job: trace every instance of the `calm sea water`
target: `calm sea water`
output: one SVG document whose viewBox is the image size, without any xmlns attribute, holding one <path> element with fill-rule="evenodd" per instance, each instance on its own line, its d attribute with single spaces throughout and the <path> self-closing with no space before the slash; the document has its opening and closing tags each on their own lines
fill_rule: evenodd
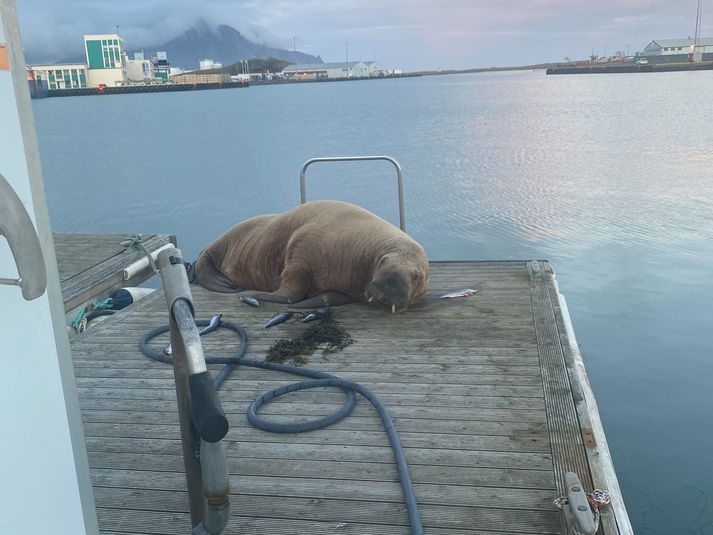
<svg viewBox="0 0 713 535">
<path fill-rule="evenodd" d="M 186 257 L 194 257 L 202 247 L 236 222 L 257 214 L 282 211 L 299 202 L 299 168 L 308 157 L 330 155 L 386 154 L 396 157 L 404 167 L 408 232 L 423 244 L 432 259 L 550 259 L 566 297 L 597 400 L 630 517 L 638 534 L 713 534 L 713 148 L 713 72 L 547 77 L 541 72 L 432 77 L 348 83 L 257 87 L 235 90 L 41 100 L 34 104 L 50 211 L 56 231 L 176 233 Z M 308 198 L 336 198 L 357 202 L 397 224 L 398 218 L 393 170 L 385 163 L 316 165 L 308 173 Z"/>
</svg>

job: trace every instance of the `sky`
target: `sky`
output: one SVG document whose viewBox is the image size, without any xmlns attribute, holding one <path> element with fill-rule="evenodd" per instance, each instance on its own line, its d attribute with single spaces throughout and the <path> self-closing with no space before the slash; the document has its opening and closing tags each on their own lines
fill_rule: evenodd
<svg viewBox="0 0 713 535">
<path fill-rule="evenodd" d="M 291 49 L 294 41 L 298 50 L 321 56 L 324 61 L 344 61 L 348 49 L 350 59 L 376 60 L 383 66 L 407 71 L 524 65 L 584 58 L 591 54 L 612 55 L 618 50 L 632 53 L 642 50 L 652 39 L 685 38 L 694 34 L 697 0 L 253 0 L 16 0 L 25 50 L 28 62 L 57 61 L 82 54 L 82 34 L 87 33 L 114 33 L 118 25 L 128 50 L 158 46 L 181 33 L 202 18 L 213 24 L 230 24 L 254 42 Z M 713 36 L 713 0 L 704 0 L 702 36 Z"/>
</svg>

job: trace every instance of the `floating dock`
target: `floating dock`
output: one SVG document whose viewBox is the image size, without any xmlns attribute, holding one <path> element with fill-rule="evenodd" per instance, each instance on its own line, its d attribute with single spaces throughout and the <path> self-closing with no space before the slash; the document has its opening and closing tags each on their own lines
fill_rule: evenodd
<svg viewBox="0 0 713 535">
<path fill-rule="evenodd" d="M 564 493 L 564 472 L 577 471 L 586 491 L 605 488 L 612 496 L 612 505 L 603 510 L 599 534 L 632 534 L 594 401 L 555 276 L 547 262 L 433 262 L 427 297 L 400 316 L 378 307 L 356 304 L 335 308 L 334 320 L 351 334 L 355 342 L 338 353 L 309 355 L 305 367 L 328 372 L 363 384 L 377 394 L 392 415 L 404 447 L 427 535 L 512 533 L 552 535 L 568 533 L 561 513 L 552 502 Z M 239 367 L 220 389 L 220 397 L 231 426 L 225 441 L 231 480 L 231 517 L 225 534 L 408 534 L 410 530 L 391 449 L 377 413 L 362 399 L 350 416 L 328 428 L 301 434 L 273 434 L 254 429 L 246 422 L 245 409 L 262 392 L 299 379 L 289 374 Z M 164 293 L 159 290 L 72 339 L 72 353 L 100 528 L 103 534 L 183 534 L 191 530 L 172 367 L 147 359 L 136 347 L 143 334 L 168 322 Z M 192 285 L 197 319 L 218 315 L 247 329 L 249 340 L 247 356 L 261 360 L 276 339 L 296 337 L 306 327 L 302 323 L 284 323 L 263 332 L 262 324 L 282 306 L 266 303 L 255 309 L 240 303 L 236 294 L 220 294 Z M 340 390 L 308 390 L 281 398 L 263 409 L 262 413 L 279 422 L 306 420 L 333 412 L 345 399 Z M 230 356 L 238 344 L 233 332 L 219 330 L 202 338 L 206 356 Z M 479 290 L 477 296 L 438 300 L 442 294 L 465 286 Z M 169 342 L 167 334 L 153 341 L 160 350 Z"/>
<path fill-rule="evenodd" d="M 65 310 L 66 314 L 92 300 L 101 300 L 122 287 L 138 286 L 154 275 L 146 254 L 141 248 L 126 244 L 133 239 L 133 235 L 107 234 L 84 234 L 52 233 L 56 254 Z M 166 235 L 147 234 L 141 236 L 141 244 L 148 252 L 156 254 L 163 247 L 176 244 L 176 236 Z"/>
</svg>

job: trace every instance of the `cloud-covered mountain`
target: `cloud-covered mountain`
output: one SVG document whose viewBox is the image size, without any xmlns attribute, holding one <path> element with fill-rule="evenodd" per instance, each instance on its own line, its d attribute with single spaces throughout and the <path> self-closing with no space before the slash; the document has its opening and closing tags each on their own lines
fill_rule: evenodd
<svg viewBox="0 0 713 535">
<path fill-rule="evenodd" d="M 156 46 L 156 50 L 166 51 L 169 63 L 173 66 L 181 67 L 185 69 L 197 69 L 201 59 L 209 58 L 226 65 L 252 58 L 266 59 L 271 57 L 297 63 L 322 63 L 321 57 L 300 52 L 266 46 L 250 41 L 234 28 L 227 25 L 212 26 L 201 20 L 191 28 L 162 45 Z"/>
</svg>

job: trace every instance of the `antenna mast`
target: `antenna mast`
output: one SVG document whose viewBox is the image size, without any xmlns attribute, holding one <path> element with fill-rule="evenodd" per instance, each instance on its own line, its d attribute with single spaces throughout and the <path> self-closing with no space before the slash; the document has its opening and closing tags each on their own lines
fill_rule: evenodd
<svg viewBox="0 0 713 535">
<path fill-rule="evenodd" d="M 701 21 L 702 17 L 702 0 L 698 0 L 696 21 L 694 37 L 694 52 L 700 44 Z"/>
</svg>

